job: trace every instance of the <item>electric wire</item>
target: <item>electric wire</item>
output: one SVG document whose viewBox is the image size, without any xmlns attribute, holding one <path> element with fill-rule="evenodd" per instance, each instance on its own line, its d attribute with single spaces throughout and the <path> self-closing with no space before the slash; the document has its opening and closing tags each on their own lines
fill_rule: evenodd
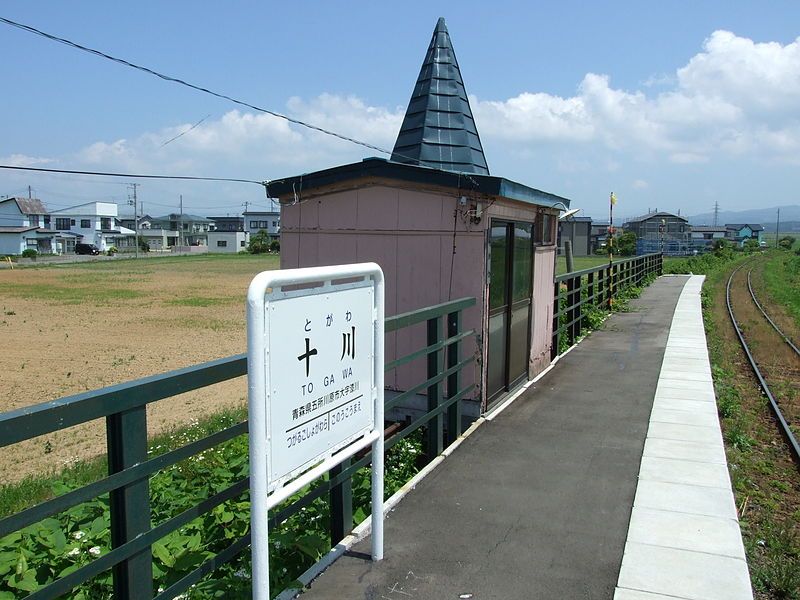
<svg viewBox="0 0 800 600">
<path fill-rule="evenodd" d="M 141 65 L 108 54 L 61 37 L 50 34 L 36 28 L 0 16 L 0 22 L 45 38 L 120 64 L 149 74 L 166 81 L 178 84 L 251 109 L 283 119 L 291 123 L 355 144 L 386 154 L 392 154 L 392 152 L 380 147 L 318 126 L 289 116 L 284 114 L 261 107 L 186 81 L 179 78 L 170 76 Z"/>
<path fill-rule="evenodd" d="M 245 183 L 265 186 L 267 182 L 246 179 L 217 177 L 189 176 L 165 175 L 143 174 L 120 173 L 96 171 L 88 171 L 69 169 L 55 169 L 39 167 L 28 167 L 8 165 L 0 165 L 0 169 L 16 170 L 37 172 L 54 173 L 74 174 L 124 178 L 131 178 L 173 180 L 206 181 L 224 182 Z"/>
<path fill-rule="evenodd" d="M 4 17 L 0 17 L 0 22 L 45 38 L 137 70 L 154 76 L 166 81 L 178 84 L 262 113 L 285 120 L 290 123 L 340 139 L 381 153 L 411 161 L 416 164 L 422 165 L 421 159 L 400 154 L 370 143 L 362 141 L 290 116 L 237 99 L 229 95 L 212 90 L 160 72 L 155 70 L 80 44 Z M 472 183 L 476 190 L 480 187 L 476 180 L 468 173 L 463 172 L 459 174 Z M 438 171 L 450 172 L 444 168 L 425 166 Z M 186 133 L 201 123 L 197 124 L 185 132 Z"/>
</svg>

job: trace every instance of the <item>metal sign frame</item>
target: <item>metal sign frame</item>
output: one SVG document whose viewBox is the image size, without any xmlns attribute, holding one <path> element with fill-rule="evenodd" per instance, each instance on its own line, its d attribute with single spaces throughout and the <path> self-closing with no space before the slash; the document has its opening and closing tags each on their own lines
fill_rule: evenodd
<svg viewBox="0 0 800 600">
<path fill-rule="evenodd" d="M 380 266 L 374 263 L 268 271 L 258 274 L 250 284 L 247 295 L 249 445 L 250 469 L 252 561 L 252 581 L 253 599 L 269 600 L 268 511 L 331 469 L 368 446 L 372 446 L 372 559 L 377 562 L 383 558 L 384 419 L 384 277 Z M 373 350 L 371 399 L 373 403 L 373 427 L 357 436 L 349 436 L 338 443 L 314 465 L 306 464 L 274 482 L 270 477 L 271 441 L 269 437 L 269 405 L 274 399 L 270 393 L 269 368 L 270 354 L 267 311 L 270 299 L 290 302 L 292 298 L 304 298 L 317 295 L 324 300 L 324 295 L 362 287 L 372 285 L 373 313 Z M 319 284 L 314 287 L 286 290 L 285 287 Z"/>
</svg>

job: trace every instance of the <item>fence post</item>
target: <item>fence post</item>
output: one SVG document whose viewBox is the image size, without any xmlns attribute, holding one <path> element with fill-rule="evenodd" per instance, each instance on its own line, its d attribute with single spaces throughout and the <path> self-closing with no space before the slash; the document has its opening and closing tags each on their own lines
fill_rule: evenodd
<svg viewBox="0 0 800 600">
<path fill-rule="evenodd" d="M 108 463 L 108 474 L 113 474 L 147 460 L 147 430 L 146 407 L 142 406 L 126 411 L 106 416 Z M 150 530 L 149 478 L 138 481 L 110 491 L 110 527 L 112 548 L 116 548 Z M 112 570 L 114 598 L 122 600 L 137 600 L 141 598 L 151 598 L 153 594 L 153 581 L 151 548 L 149 546 L 140 552 L 114 566 Z"/>
<path fill-rule="evenodd" d="M 587 273 L 587 299 L 590 305 L 596 306 L 597 300 L 594 296 L 595 289 L 594 284 L 594 272 Z"/>
<path fill-rule="evenodd" d="M 447 432 L 448 430 L 447 443 L 448 446 L 454 442 L 462 432 L 462 412 L 461 401 L 457 401 L 448 407 L 447 412 Z M 447 338 L 452 338 L 460 333 L 461 315 L 460 310 L 447 315 Z M 452 342 L 447 349 L 447 369 L 451 368 L 458 364 L 460 357 L 460 350 L 461 342 Z M 460 384 L 460 371 L 456 371 L 449 375 L 447 381 L 447 392 L 448 398 L 452 398 L 459 392 Z"/>
<path fill-rule="evenodd" d="M 555 280 L 554 287 L 554 295 L 552 325 L 551 357 L 551 360 L 555 359 L 559 353 L 560 340 L 559 323 L 560 319 L 558 315 L 560 302 L 560 283 Z"/>
<path fill-rule="evenodd" d="M 352 479 L 348 478 L 332 488 L 329 493 L 330 507 L 330 524 L 331 548 L 352 532 L 353 524 Z M 337 476 L 345 469 L 349 467 L 351 463 L 350 459 L 346 459 L 329 471 L 329 477 L 333 478 Z"/>
<path fill-rule="evenodd" d="M 574 344 L 577 338 L 576 331 L 576 317 L 577 310 L 575 298 L 575 278 L 571 277 L 567 280 L 567 301 L 568 305 L 567 318 L 568 324 L 567 328 L 568 334 L 568 338 L 570 345 Z"/>
<path fill-rule="evenodd" d="M 439 455 L 443 450 L 443 420 L 442 415 L 437 415 L 428 421 L 426 441 L 426 456 L 428 461 Z M 427 358 L 427 372 L 428 380 L 440 374 L 443 370 L 442 350 L 436 350 L 428 353 Z M 442 330 L 441 317 L 435 317 L 427 320 L 427 344 L 431 346 L 442 341 Z M 440 381 L 428 387 L 427 392 L 427 406 L 429 412 L 438 408 L 442 397 L 443 382 Z"/>
</svg>

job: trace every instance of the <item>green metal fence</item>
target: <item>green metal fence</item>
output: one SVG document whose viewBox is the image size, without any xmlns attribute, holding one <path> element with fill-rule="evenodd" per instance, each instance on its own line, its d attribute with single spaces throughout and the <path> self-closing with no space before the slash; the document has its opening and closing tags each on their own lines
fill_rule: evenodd
<svg viewBox="0 0 800 600">
<path fill-rule="evenodd" d="M 613 301 L 624 288 L 640 285 L 649 275 L 660 275 L 663 271 L 663 255 L 659 253 L 643 255 L 617 261 L 610 264 L 559 275 L 555 279 L 551 358 L 555 358 L 560 352 L 561 339 L 565 336 L 570 346 L 576 342 L 586 324 L 588 306 L 603 309 L 610 308 Z"/>
<path fill-rule="evenodd" d="M 246 375 L 247 355 L 239 355 L 64 398 L 0 415 L 0 448 L 100 418 L 106 419 L 108 476 L 0 520 L 0 538 L 82 503 L 109 493 L 112 551 L 31 593 L 28 599 L 53 599 L 67 594 L 83 583 L 111 569 L 114 598 L 125 600 L 156 598 L 160 600 L 176 597 L 211 572 L 249 548 L 249 533 L 237 540 L 163 591 L 154 591 L 152 544 L 217 506 L 250 490 L 247 477 L 152 528 L 151 523 L 149 478 L 158 471 L 248 432 L 248 422 L 243 422 L 148 460 L 146 407 L 149 403 Z M 387 450 L 418 429 L 425 427 L 425 454 L 429 461 L 461 434 L 461 401 L 475 390 L 473 383 L 461 387 L 460 373 L 475 357 L 461 358 L 461 343 L 476 332 L 461 330 L 462 311 L 476 304 L 475 298 L 465 298 L 387 318 L 384 325 L 387 333 L 416 325 L 427 326 L 427 345 L 384 365 L 387 372 L 415 360 L 427 360 L 427 379 L 386 402 L 387 411 L 410 397 L 423 392 L 427 394 L 427 412 L 395 432 L 385 441 Z M 351 480 L 356 471 L 368 465 L 372 457 L 368 454 L 331 470 L 329 477 L 290 505 L 270 515 L 270 529 L 319 498 L 329 496 L 331 512 L 331 547 L 352 531 L 353 520 Z"/>
</svg>

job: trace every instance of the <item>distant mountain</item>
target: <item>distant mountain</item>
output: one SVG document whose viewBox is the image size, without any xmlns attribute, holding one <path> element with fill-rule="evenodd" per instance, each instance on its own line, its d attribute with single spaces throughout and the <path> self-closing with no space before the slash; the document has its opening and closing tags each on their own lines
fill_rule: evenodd
<svg viewBox="0 0 800 600">
<path fill-rule="evenodd" d="M 778 208 L 780 208 L 780 219 L 782 223 L 793 221 L 800 221 L 800 204 L 776 207 L 753 209 L 741 211 L 720 211 L 718 216 L 717 223 L 723 225 L 730 223 L 746 223 L 763 225 L 767 231 L 774 231 L 777 217 Z M 714 216 L 712 212 L 687 217 L 691 225 L 712 225 L 714 221 Z M 781 225 L 781 231 L 785 227 Z"/>
</svg>

